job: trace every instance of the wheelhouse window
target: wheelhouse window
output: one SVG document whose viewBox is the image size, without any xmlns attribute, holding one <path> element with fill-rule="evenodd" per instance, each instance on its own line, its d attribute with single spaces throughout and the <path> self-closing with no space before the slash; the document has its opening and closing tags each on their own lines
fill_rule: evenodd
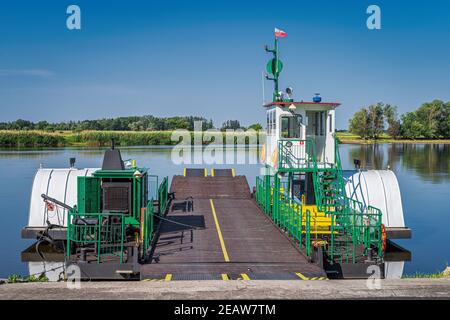
<svg viewBox="0 0 450 320">
<path fill-rule="evenodd" d="M 281 138 L 288 139 L 296 139 L 301 138 L 301 134 L 302 116 L 300 115 L 284 115 L 282 116 L 281 117 L 281 123 L 280 134 Z"/>
<path fill-rule="evenodd" d="M 275 115 L 275 111 L 273 110 L 267 112 L 267 134 L 269 135 L 273 135 L 275 132 L 276 128 Z"/>
</svg>

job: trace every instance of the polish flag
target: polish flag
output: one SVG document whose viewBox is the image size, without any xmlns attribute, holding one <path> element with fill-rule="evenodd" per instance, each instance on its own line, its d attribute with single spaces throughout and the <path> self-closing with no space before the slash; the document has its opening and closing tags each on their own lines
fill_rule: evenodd
<svg viewBox="0 0 450 320">
<path fill-rule="evenodd" d="M 275 28 L 275 37 L 283 38 L 287 36 L 287 33 L 284 31 L 277 28 Z"/>
</svg>

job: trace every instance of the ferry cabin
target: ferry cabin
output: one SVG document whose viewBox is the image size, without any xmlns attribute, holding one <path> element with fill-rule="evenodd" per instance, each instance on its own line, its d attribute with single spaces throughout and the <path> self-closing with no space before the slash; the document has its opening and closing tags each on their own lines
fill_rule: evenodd
<svg viewBox="0 0 450 320">
<path fill-rule="evenodd" d="M 302 163 L 306 165 L 307 163 L 308 150 L 306 140 L 311 141 L 315 149 L 316 160 L 319 166 L 330 166 L 335 164 L 335 108 L 339 106 L 339 103 L 331 103 L 319 102 L 320 97 L 316 96 L 314 99 L 318 102 L 301 102 L 279 101 L 269 103 L 264 106 L 267 112 L 267 136 L 265 150 L 263 156 L 265 163 L 276 170 L 279 170 L 278 165 L 280 149 L 287 144 L 292 152 L 292 157 L 301 160 L 296 166 L 301 167 Z M 286 164 L 294 169 L 295 163 Z"/>
</svg>

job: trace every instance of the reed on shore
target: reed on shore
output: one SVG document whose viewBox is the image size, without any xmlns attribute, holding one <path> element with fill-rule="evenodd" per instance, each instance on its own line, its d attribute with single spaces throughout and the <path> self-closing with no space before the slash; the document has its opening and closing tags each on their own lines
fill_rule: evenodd
<svg viewBox="0 0 450 320">
<path fill-rule="evenodd" d="M 172 135 L 173 131 L 83 131 L 79 132 L 67 131 L 61 131 L 53 132 L 34 130 L 0 130 L 0 147 L 7 148 L 28 148 L 51 147 L 83 146 L 94 147 L 99 147 L 110 146 L 113 140 L 117 146 L 134 146 L 157 145 L 165 146 L 176 145 L 180 141 L 172 139 Z M 232 141 L 236 144 L 251 144 L 260 141 L 265 137 L 262 132 L 263 137 L 257 135 L 254 139 L 249 139 L 246 132 L 238 132 L 218 132 L 222 135 L 223 143 L 229 143 Z M 221 142 L 208 136 L 203 143 L 207 144 L 213 141 Z M 195 132 L 190 132 L 192 138 Z"/>
</svg>

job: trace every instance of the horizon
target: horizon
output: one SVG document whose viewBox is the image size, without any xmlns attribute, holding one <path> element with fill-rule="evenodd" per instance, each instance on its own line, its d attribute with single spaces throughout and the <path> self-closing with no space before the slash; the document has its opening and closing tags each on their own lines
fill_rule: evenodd
<svg viewBox="0 0 450 320">
<path fill-rule="evenodd" d="M 284 69 L 280 76 L 280 88 L 293 87 L 295 100 L 311 100 L 315 92 L 320 92 L 324 100 L 343 103 L 337 110 L 336 129 L 347 129 L 349 118 L 361 107 L 380 102 L 396 105 L 400 114 L 415 110 L 423 103 L 435 100 L 450 101 L 450 61 L 448 57 L 450 32 L 450 2 L 434 1 L 432 5 L 424 1 L 376 1 L 381 8 L 382 30 L 369 30 L 366 26 L 366 9 L 373 2 L 356 0 L 343 3 L 287 1 L 280 10 L 269 10 L 274 2 L 260 2 L 256 7 L 252 3 L 231 1 L 215 3 L 200 1 L 187 4 L 180 1 L 170 4 L 148 1 L 121 1 L 105 4 L 99 1 L 79 1 L 59 3 L 31 3 L 21 0 L 1 4 L 0 21 L 3 39 L 0 43 L 1 60 L 0 67 L 1 123 L 21 119 L 33 121 L 63 122 L 134 116 L 152 115 L 156 117 L 199 116 L 212 120 L 217 125 L 229 120 L 239 120 L 244 127 L 256 123 L 265 124 L 265 113 L 262 107 L 262 73 L 271 55 L 264 53 L 264 45 L 272 45 L 274 27 L 286 30 L 288 37 L 280 40 L 280 48 Z M 66 25 L 66 9 L 71 3 L 81 7 L 82 30 L 67 30 Z M 269 100 L 273 83 L 265 81 L 265 99 Z"/>
</svg>

